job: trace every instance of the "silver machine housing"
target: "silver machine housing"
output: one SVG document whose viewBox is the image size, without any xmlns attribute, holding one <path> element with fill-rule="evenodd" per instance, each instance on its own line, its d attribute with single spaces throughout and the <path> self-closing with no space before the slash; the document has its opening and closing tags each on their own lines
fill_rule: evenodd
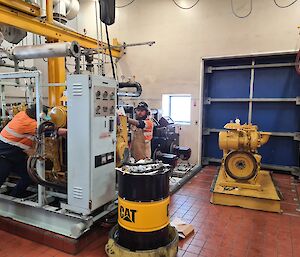
<svg viewBox="0 0 300 257">
<path fill-rule="evenodd" d="M 116 120 L 115 110 L 116 102 L 116 81 L 97 75 L 71 75 L 67 78 L 68 112 L 68 204 L 64 207 L 77 213 L 88 214 L 114 199 L 116 195 L 115 186 L 115 168 L 116 128 L 115 130 Z"/>
</svg>

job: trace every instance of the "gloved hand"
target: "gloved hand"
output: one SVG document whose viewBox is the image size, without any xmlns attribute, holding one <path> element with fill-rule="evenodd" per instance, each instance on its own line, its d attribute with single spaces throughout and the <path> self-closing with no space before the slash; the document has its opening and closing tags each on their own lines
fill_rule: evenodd
<svg viewBox="0 0 300 257">
<path fill-rule="evenodd" d="M 57 133 L 59 136 L 66 137 L 67 135 L 67 129 L 65 128 L 59 128 L 57 131 Z"/>
<path fill-rule="evenodd" d="M 123 107 L 121 107 L 117 109 L 116 112 L 118 116 L 126 116 L 126 115 L 125 111 Z"/>
</svg>

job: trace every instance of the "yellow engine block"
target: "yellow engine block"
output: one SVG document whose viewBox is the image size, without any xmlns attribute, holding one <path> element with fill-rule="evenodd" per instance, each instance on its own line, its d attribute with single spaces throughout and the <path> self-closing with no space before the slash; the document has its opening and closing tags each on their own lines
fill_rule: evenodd
<svg viewBox="0 0 300 257">
<path fill-rule="evenodd" d="M 119 121 L 117 127 L 117 137 L 116 152 L 116 156 L 117 164 L 116 162 L 117 167 L 121 167 L 123 164 L 123 163 L 127 161 L 129 157 L 128 135 L 127 126 L 127 117 L 125 116 L 118 116 Z"/>
<path fill-rule="evenodd" d="M 227 180 L 230 181 L 235 180 L 240 182 L 243 181 L 248 181 L 256 177 L 260 169 L 261 157 L 257 152 L 257 148 L 261 147 L 263 145 L 268 142 L 271 133 L 265 132 L 259 132 L 257 126 L 249 124 L 240 125 L 239 123 L 229 123 L 224 126 L 226 130 L 219 133 L 219 147 L 223 152 L 223 160 L 222 165 L 226 173 Z"/>
<path fill-rule="evenodd" d="M 275 212 L 280 212 L 280 200 L 272 180 L 270 172 L 261 170 L 261 161 L 262 157 L 258 153 L 257 149 L 268 142 L 271 133 L 258 131 L 257 126 L 250 124 L 229 123 L 224 126 L 226 130 L 219 133 L 219 147 L 223 152 L 223 157 L 218 176 L 214 182 L 213 191 L 211 199 L 211 203 L 232 206 L 236 206 L 253 209 Z"/>
</svg>

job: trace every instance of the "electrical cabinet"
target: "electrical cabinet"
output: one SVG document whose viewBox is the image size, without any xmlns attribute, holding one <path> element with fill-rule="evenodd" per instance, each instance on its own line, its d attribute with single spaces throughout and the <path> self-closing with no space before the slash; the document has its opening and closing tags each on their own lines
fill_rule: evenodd
<svg viewBox="0 0 300 257">
<path fill-rule="evenodd" d="M 115 199 L 116 195 L 115 184 L 115 173 L 116 117 L 115 113 L 116 101 L 116 81 L 99 75 L 69 75 L 67 79 L 68 113 L 68 196 L 66 208 L 77 213 L 88 214 Z"/>
</svg>

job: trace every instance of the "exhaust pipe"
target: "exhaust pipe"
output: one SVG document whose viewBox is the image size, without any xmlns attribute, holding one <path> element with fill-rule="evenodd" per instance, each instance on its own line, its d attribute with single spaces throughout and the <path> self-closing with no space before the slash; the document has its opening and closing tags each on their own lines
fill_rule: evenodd
<svg viewBox="0 0 300 257">
<path fill-rule="evenodd" d="M 39 45 L 29 46 L 19 46 L 15 47 L 12 51 L 12 55 L 15 59 L 19 60 L 32 59 L 45 58 L 60 57 L 64 57 L 68 56 L 75 57 L 79 58 L 81 54 L 80 45 L 75 41 L 71 42 L 57 43 L 51 43 Z"/>
<path fill-rule="evenodd" d="M 121 97 L 137 97 L 141 96 L 142 92 L 142 87 L 140 83 L 136 82 L 130 83 L 132 82 L 121 82 L 118 84 L 118 88 L 120 89 L 127 88 L 135 88 L 136 90 L 136 92 L 132 92 L 118 91 L 118 96 Z"/>
</svg>

